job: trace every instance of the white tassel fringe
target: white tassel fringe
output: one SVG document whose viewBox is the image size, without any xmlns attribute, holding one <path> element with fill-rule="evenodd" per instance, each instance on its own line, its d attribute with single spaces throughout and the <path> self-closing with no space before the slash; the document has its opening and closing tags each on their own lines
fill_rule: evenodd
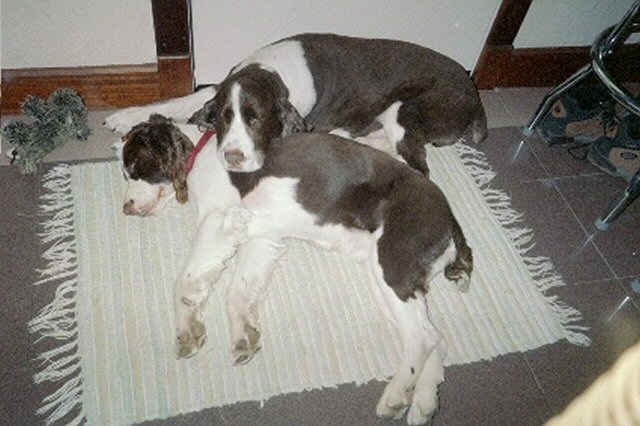
<svg viewBox="0 0 640 426">
<path fill-rule="evenodd" d="M 457 143 L 455 148 L 459 156 L 480 190 L 488 206 L 510 238 L 537 286 L 545 298 L 548 305 L 563 326 L 567 341 L 580 346 L 587 346 L 591 344 L 590 338 L 583 333 L 590 328 L 578 324 L 583 318 L 580 312 L 561 301 L 556 296 L 547 294 L 548 290 L 566 285 L 559 274 L 554 271 L 553 263 L 548 257 L 542 256 L 533 257 L 527 254 L 535 245 L 532 241 L 534 236 L 532 229 L 516 226 L 522 221 L 523 215 L 512 208 L 510 198 L 505 192 L 489 187 L 495 175 L 483 153 L 465 144 Z"/>
<path fill-rule="evenodd" d="M 49 245 L 42 256 L 47 262 L 47 268 L 38 271 L 40 278 L 34 285 L 49 283 L 57 285 L 53 301 L 42 309 L 37 316 L 28 323 L 29 331 L 36 335 L 36 343 L 46 338 L 61 342 L 58 346 L 39 355 L 36 360 L 41 363 L 41 370 L 34 375 L 34 383 L 61 383 L 57 389 L 43 400 L 43 405 L 37 410 L 38 414 L 45 416 L 45 424 L 50 425 L 64 419 L 67 425 L 82 424 L 85 420 L 82 410 L 82 381 L 80 372 L 81 366 L 78 351 L 78 326 L 75 305 L 75 297 L 77 290 L 77 267 L 76 249 L 73 220 L 73 198 L 71 190 L 71 167 L 67 165 L 60 165 L 49 171 L 43 178 L 43 185 L 48 192 L 41 197 L 41 213 L 49 217 L 42 225 L 43 230 L 39 235 L 43 244 Z M 72 412 L 77 415 L 71 419 L 67 419 Z"/>
</svg>

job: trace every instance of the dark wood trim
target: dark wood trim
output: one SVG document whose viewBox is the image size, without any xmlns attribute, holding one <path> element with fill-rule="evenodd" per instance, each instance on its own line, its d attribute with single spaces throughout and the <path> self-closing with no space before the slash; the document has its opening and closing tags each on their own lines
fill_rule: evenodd
<svg viewBox="0 0 640 426">
<path fill-rule="evenodd" d="M 2 102 L 1 113 L 6 114 L 19 113 L 21 104 L 28 95 L 34 95 L 46 99 L 52 92 L 61 87 L 71 87 L 83 97 L 89 109 L 111 109 L 157 102 L 164 99 L 186 95 L 193 92 L 191 58 L 185 58 L 159 58 L 158 63 L 133 66 L 111 67 L 15 69 L 2 70 Z"/>
<path fill-rule="evenodd" d="M 192 93 L 194 89 L 192 62 L 191 57 L 176 58 L 158 57 L 159 79 L 159 98 L 166 99 L 183 96 Z"/>
<path fill-rule="evenodd" d="M 505 46 L 512 45 L 523 22 L 529 10 L 532 0 L 503 0 L 494 21 L 485 45 L 494 46 Z"/>
<path fill-rule="evenodd" d="M 499 58 L 496 63 L 500 60 L 504 60 L 499 77 L 490 87 L 480 87 L 482 88 L 505 87 L 550 87 L 559 84 L 590 61 L 590 47 L 562 47 L 558 48 L 520 49 L 509 50 L 508 57 Z M 640 44 L 626 45 L 619 49 L 608 67 L 619 81 L 633 82 L 640 81 Z M 500 54 L 494 51 L 493 55 L 496 59 Z"/>
<path fill-rule="evenodd" d="M 2 69 L 1 97 L 1 114 L 14 114 L 20 112 L 20 106 L 28 94 L 46 98 L 55 90 L 61 87 L 72 88 L 82 95 L 89 109 L 100 109 L 119 108 L 156 102 L 168 98 L 186 95 L 193 92 L 193 72 L 190 29 L 190 0 L 151 0 L 156 38 L 157 64 L 63 68 Z"/>
<path fill-rule="evenodd" d="M 523 22 L 532 0 L 503 0 L 472 75 L 478 89 L 492 89 L 497 87 L 554 86 L 562 82 L 589 61 L 590 46 L 523 49 L 514 49 L 513 42 Z M 615 56 L 616 63 L 611 63 L 612 69 L 619 81 L 640 81 L 640 44 L 624 45 Z"/>
<path fill-rule="evenodd" d="M 502 77 L 506 69 L 508 69 L 510 60 L 513 53 L 513 48 L 509 46 L 499 46 L 491 47 L 485 46 L 482 51 L 480 57 L 472 74 L 472 76 L 477 88 L 481 90 L 490 89 L 503 85 Z"/>
<path fill-rule="evenodd" d="M 37 68 L 15 69 L 4 69 L 3 73 L 7 73 L 6 80 L 22 77 L 62 76 L 79 76 L 101 74 L 123 74 L 141 72 L 157 72 L 157 66 L 154 62 L 148 64 L 130 65 L 89 66 L 69 68 Z"/>
<path fill-rule="evenodd" d="M 152 0 L 152 10 L 154 21 L 154 26 L 159 73 L 159 95 L 161 99 L 165 99 L 182 96 L 194 92 L 194 82 L 191 28 L 191 5 L 190 0 Z"/>
<path fill-rule="evenodd" d="M 156 40 L 156 48 L 158 57 L 169 56 L 187 56 L 191 54 L 190 19 L 190 4 L 189 0 L 152 0 L 151 4 L 154 23 L 154 27 Z"/>
<path fill-rule="evenodd" d="M 503 0 L 492 25 L 475 68 L 472 74 L 476 86 L 480 89 L 491 89 L 502 84 L 502 76 L 509 67 L 514 48 L 513 43 L 530 7 L 532 0 Z"/>
<path fill-rule="evenodd" d="M 19 113 L 21 104 L 28 95 L 34 95 L 46 99 L 52 92 L 61 87 L 73 88 L 83 97 L 89 109 L 119 108 L 137 104 L 155 102 L 160 100 L 159 91 L 159 74 L 156 64 L 127 67 L 127 71 L 118 72 L 110 67 L 85 69 L 77 68 L 48 70 L 50 69 L 2 70 L 2 84 L 3 88 L 2 107 L 2 114 Z"/>
</svg>

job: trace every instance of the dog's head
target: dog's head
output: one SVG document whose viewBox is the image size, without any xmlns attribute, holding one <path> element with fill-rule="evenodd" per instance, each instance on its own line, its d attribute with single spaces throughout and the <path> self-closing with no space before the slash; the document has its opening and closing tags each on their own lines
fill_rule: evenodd
<svg viewBox="0 0 640 426">
<path fill-rule="evenodd" d="M 276 73 L 263 69 L 256 65 L 251 65 L 232 74 L 221 83 L 215 97 L 204 106 L 194 117 L 200 125 L 215 126 L 218 137 L 218 154 L 222 163 L 227 170 L 239 172 L 252 172 L 262 167 L 266 150 L 271 140 L 296 132 L 306 130 L 304 120 L 288 100 L 289 91 Z"/>
<path fill-rule="evenodd" d="M 134 126 L 120 141 L 113 145 L 120 160 L 127 185 L 123 210 L 125 214 L 144 216 L 152 215 L 159 211 L 174 194 L 180 203 L 185 203 L 188 199 L 186 179 L 187 175 L 186 166 L 193 148 L 192 142 L 168 119 L 160 115 L 153 114 L 147 121 Z"/>
</svg>

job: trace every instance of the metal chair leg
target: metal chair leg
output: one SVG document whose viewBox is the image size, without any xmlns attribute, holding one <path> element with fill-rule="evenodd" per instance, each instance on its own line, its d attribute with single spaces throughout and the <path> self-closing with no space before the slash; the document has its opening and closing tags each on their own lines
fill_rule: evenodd
<svg viewBox="0 0 640 426">
<path fill-rule="evenodd" d="M 633 33 L 640 32 L 640 0 L 636 0 L 619 23 L 601 32 L 592 46 L 591 53 L 591 61 L 558 86 L 551 90 L 544 98 L 531 121 L 522 131 L 525 137 L 529 138 L 533 136 L 535 127 L 539 122 L 549 111 L 553 104 L 569 90 L 581 82 L 593 72 L 596 76 L 608 90 L 612 98 L 633 114 L 640 115 L 640 102 L 625 88 L 615 81 L 605 66 L 604 60 Z M 596 220 L 595 226 L 602 231 L 606 231 L 616 219 L 640 194 L 640 169 L 633 177 L 625 190 L 609 209 L 607 213 Z"/>
<path fill-rule="evenodd" d="M 538 108 L 533 118 L 526 127 L 524 127 L 522 131 L 525 137 L 529 138 L 533 136 L 535 127 L 538 123 L 549 111 L 554 103 L 564 95 L 564 93 L 584 80 L 592 71 L 591 64 L 587 64 L 571 76 L 569 78 L 546 94 Z"/>
<path fill-rule="evenodd" d="M 627 187 L 617 200 L 612 205 L 606 214 L 596 220 L 595 225 L 600 231 L 605 231 L 609 228 L 613 221 L 617 219 L 622 213 L 640 194 L 640 171 L 639 169 L 629 182 Z"/>
<path fill-rule="evenodd" d="M 613 27 L 601 33 L 594 43 L 591 50 L 591 67 L 596 75 L 618 103 L 634 114 L 640 115 L 640 103 L 626 88 L 615 81 L 605 66 L 604 59 L 628 38 L 631 33 L 640 32 L 640 0 L 636 0 L 620 22 Z M 602 231 L 606 231 L 620 215 L 640 194 L 640 171 L 639 169 L 629 182 L 627 187 L 610 208 L 606 214 L 596 220 L 595 226 Z"/>
<path fill-rule="evenodd" d="M 593 43 L 590 54 L 591 58 L 591 66 L 595 74 L 602 83 L 608 90 L 613 98 L 621 105 L 634 114 L 640 115 L 640 103 L 628 89 L 616 82 L 605 66 L 604 61 L 609 55 L 613 54 L 615 49 L 624 43 L 625 40 L 633 33 L 640 32 L 640 0 L 637 0 L 618 24 L 609 28 L 601 33 Z"/>
<path fill-rule="evenodd" d="M 640 106 L 627 89 L 615 83 L 613 79 L 604 66 L 604 59 L 608 56 L 633 33 L 640 32 L 640 0 L 636 1 L 619 22 L 619 23 L 602 31 L 592 46 L 590 63 L 584 66 L 561 84 L 550 91 L 544 98 L 530 123 L 522 129 L 524 136 L 528 138 L 533 136 L 535 127 L 545 114 L 549 112 L 552 105 L 568 90 L 582 81 L 593 71 L 611 93 L 612 97 L 633 113 L 640 115 Z"/>
</svg>

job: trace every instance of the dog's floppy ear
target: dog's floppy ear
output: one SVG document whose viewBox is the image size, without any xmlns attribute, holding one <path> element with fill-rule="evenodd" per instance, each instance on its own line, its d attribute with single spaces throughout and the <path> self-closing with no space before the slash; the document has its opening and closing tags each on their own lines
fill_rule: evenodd
<svg viewBox="0 0 640 426">
<path fill-rule="evenodd" d="M 277 102 L 279 118 L 282 125 L 282 134 L 279 136 L 286 136 L 294 133 L 307 131 L 307 127 L 304 119 L 285 97 L 280 97 Z"/>
<path fill-rule="evenodd" d="M 201 128 L 216 128 L 216 112 L 217 110 L 215 97 L 205 103 L 202 108 L 198 110 L 189 118 L 188 123 L 197 125 Z"/>
<path fill-rule="evenodd" d="M 114 152 L 119 160 L 122 161 L 123 155 L 123 151 L 125 143 L 125 141 L 124 137 L 114 142 L 111 146 L 111 148 Z"/>
<path fill-rule="evenodd" d="M 173 151 L 175 156 L 175 158 L 169 160 L 169 172 L 172 179 L 173 186 L 176 194 L 176 198 L 179 203 L 184 203 L 188 201 L 188 197 L 187 174 L 186 165 L 193 150 L 193 145 L 185 135 L 178 129 L 174 128 L 171 134 L 174 147 Z"/>
</svg>

